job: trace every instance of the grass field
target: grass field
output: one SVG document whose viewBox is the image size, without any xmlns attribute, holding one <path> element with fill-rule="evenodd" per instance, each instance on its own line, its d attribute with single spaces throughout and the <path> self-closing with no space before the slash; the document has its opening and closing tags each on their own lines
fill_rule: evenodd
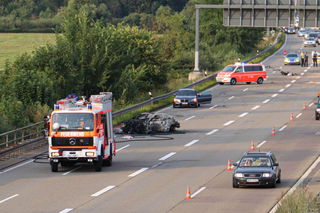
<svg viewBox="0 0 320 213">
<path fill-rule="evenodd" d="M 0 33 L 0 69 L 3 69 L 5 64 L 6 60 L 12 61 L 18 56 L 26 52 L 31 53 L 35 48 L 55 41 L 55 36 L 54 34 L 44 33 Z"/>
</svg>

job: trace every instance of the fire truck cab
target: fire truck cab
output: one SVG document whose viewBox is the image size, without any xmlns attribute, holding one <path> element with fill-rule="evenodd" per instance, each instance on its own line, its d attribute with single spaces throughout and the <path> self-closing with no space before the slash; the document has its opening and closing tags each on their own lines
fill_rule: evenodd
<svg viewBox="0 0 320 213">
<path fill-rule="evenodd" d="M 90 101 L 80 100 L 76 97 L 72 98 L 68 98 L 60 100 L 55 104 L 54 109 L 50 117 L 49 132 L 48 140 L 49 146 L 49 154 L 51 169 L 53 173 L 58 171 L 59 162 L 63 166 L 70 166 L 79 162 L 92 164 L 96 172 L 97 171 L 101 171 L 102 166 L 112 166 L 112 158 L 115 153 L 115 145 L 112 124 L 112 92 L 103 92 L 98 95 L 90 95 Z"/>
</svg>

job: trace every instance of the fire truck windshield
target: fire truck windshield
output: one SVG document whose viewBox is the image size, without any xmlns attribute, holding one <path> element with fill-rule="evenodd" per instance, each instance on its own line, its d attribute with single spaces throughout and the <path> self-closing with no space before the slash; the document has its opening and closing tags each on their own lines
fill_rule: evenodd
<svg viewBox="0 0 320 213">
<path fill-rule="evenodd" d="M 93 114 L 89 113 L 54 113 L 52 119 L 52 130 L 57 131 L 92 131 L 94 127 L 94 121 Z"/>
</svg>

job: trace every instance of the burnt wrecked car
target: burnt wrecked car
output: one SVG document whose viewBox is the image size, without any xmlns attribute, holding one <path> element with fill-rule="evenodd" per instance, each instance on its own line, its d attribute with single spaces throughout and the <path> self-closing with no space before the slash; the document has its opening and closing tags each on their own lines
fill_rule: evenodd
<svg viewBox="0 0 320 213">
<path fill-rule="evenodd" d="M 180 127 L 180 123 L 172 116 L 168 114 L 164 113 L 142 113 L 140 114 L 134 118 L 127 121 L 122 129 L 124 133 L 132 133 L 147 134 L 151 132 L 171 132 Z"/>
</svg>

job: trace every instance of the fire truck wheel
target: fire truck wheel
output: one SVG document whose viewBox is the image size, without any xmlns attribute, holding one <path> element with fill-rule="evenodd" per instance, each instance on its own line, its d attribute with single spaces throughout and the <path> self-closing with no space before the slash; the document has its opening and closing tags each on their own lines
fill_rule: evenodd
<svg viewBox="0 0 320 213">
<path fill-rule="evenodd" d="M 107 166 L 108 167 L 112 166 L 112 159 L 113 161 L 112 154 L 112 145 L 110 146 L 110 150 L 109 157 L 107 159 L 103 160 L 103 166 Z"/>
<path fill-rule="evenodd" d="M 93 164 L 95 171 L 100 172 L 102 169 L 102 165 L 103 159 L 101 155 L 99 157 L 98 155 L 98 160 L 93 162 Z"/>
<path fill-rule="evenodd" d="M 52 172 L 57 172 L 58 170 L 58 163 L 56 163 L 52 162 L 51 164 L 51 168 Z"/>
</svg>

